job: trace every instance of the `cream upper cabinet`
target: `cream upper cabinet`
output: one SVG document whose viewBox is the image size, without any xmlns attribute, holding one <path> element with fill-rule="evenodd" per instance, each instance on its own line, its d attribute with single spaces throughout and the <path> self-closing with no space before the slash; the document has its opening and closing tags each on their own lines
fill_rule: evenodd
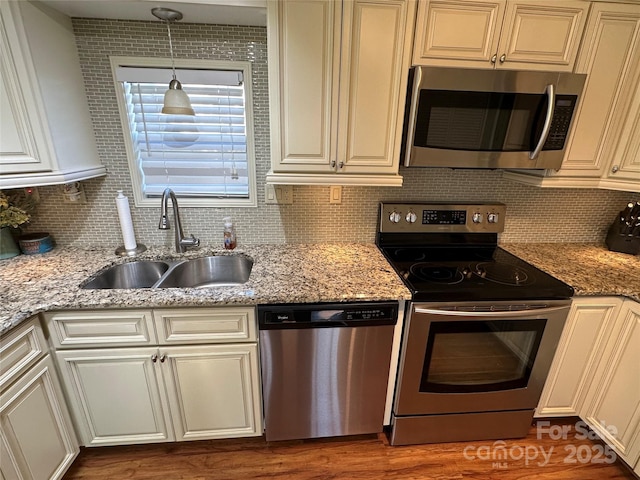
<svg viewBox="0 0 640 480">
<path fill-rule="evenodd" d="M 398 174 L 405 97 L 416 3 L 412 0 L 345 0 L 341 2 L 330 0 L 268 1 L 268 21 L 272 171 L 267 176 L 267 183 L 296 184 L 370 185 L 401 185 L 403 179 Z"/>
<path fill-rule="evenodd" d="M 71 22 L 69 18 L 52 11 L 45 6 L 25 1 L 0 1 L 0 130 L 0 188 L 9 188 L 64 183 L 104 175 L 106 171 L 99 161 Z"/>
<path fill-rule="evenodd" d="M 620 137 L 606 172 L 606 176 L 601 180 L 601 186 L 621 190 L 640 191 L 640 74 L 635 78 L 635 89 L 629 107 L 625 122 L 622 126 Z"/>
<path fill-rule="evenodd" d="M 615 449 L 620 457 L 633 467 L 640 458 L 640 362 L 637 355 L 640 350 L 640 304 L 632 300 L 625 300 L 617 319 L 616 324 L 600 361 L 599 367 L 592 380 L 592 385 L 581 416 L 600 437 Z"/>
<path fill-rule="evenodd" d="M 480 68 L 498 68 L 532 70 L 573 71 L 575 61 L 587 16 L 589 1 L 567 0 L 561 2 L 506 0 L 428 0 L 419 3 L 414 46 L 413 61 L 414 65 L 429 65 Z"/>
<path fill-rule="evenodd" d="M 504 176 L 539 186 L 578 188 L 607 188 L 628 191 L 640 191 L 640 164 L 638 138 L 640 131 L 639 123 L 640 81 L 640 4 L 619 4 L 597 2 L 592 6 L 576 68 L 577 73 L 587 73 L 587 78 L 583 93 L 577 108 L 562 167 L 559 171 L 507 172 Z"/>
</svg>

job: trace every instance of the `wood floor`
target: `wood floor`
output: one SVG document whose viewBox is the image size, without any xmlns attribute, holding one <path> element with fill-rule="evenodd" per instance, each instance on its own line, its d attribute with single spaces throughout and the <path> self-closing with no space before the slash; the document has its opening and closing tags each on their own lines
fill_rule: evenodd
<svg viewBox="0 0 640 480">
<path fill-rule="evenodd" d="M 331 479 L 357 480 L 362 479 L 455 480 L 459 479 L 552 480 L 578 479 L 584 480 L 635 479 L 634 475 L 619 461 L 612 464 L 604 463 L 603 444 L 586 439 L 577 441 L 574 430 L 569 432 L 566 439 L 552 440 L 548 434 L 543 434 L 541 439 L 536 438 L 536 430 L 532 428 L 528 437 L 499 444 L 489 441 L 394 447 L 389 446 L 385 434 L 325 439 L 268 443 L 262 438 L 187 442 L 118 447 L 84 448 L 63 479 L 111 479 L 214 480 L 283 479 L 318 480 Z M 506 446 L 507 458 L 493 460 L 490 456 L 499 457 L 500 445 Z M 548 457 L 548 464 L 542 454 L 542 448 Z M 576 463 L 564 463 L 573 459 Z"/>
</svg>

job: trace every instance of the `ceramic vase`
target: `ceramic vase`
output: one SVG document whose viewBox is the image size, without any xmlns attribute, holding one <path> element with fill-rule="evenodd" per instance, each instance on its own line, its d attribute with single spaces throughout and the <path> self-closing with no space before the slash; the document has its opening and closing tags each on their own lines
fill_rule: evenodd
<svg viewBox="0 0 640 480">
<path fill-rule="evenodd" d="M 5 259 L 14 257 L 20 254 L 20 250 L 13 237 L 11 233 L 11 229 L 8 227 L 0 228 L 0 259 Z"/>
</svg>

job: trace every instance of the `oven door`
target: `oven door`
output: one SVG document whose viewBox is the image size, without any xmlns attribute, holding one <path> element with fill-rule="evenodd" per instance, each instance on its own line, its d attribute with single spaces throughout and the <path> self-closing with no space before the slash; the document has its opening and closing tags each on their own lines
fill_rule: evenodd
<svg viewBox="0 0 640 480">
<path fill-rule="evenodd" d="M 532 409 L 537 405 L 549 369 L 570 307 L 570 301 L 549 301 L 514 305 L 512 301 L 486 304 L 455 303 L 439 304 L 413 304 L 405 334 L 401 370 L 398 381 L 398 391 L 394 411 L 396 416 L 409 415 Z"/>
</svg>

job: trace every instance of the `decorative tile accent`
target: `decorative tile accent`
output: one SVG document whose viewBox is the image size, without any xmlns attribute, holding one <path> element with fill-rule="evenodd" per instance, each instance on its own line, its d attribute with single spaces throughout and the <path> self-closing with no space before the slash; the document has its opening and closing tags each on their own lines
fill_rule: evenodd
<svg viewBox="0 0 640 480">
<path fill-rule="evenodd" d="M 378 201 L 409 201 L 504 202 L 507 206 L 506 229 L 500 240 L 514 242 L 603 242 L 608 225 L 626 202 L 639 196 L 629 193 L 598 190 L 544 189 L 523 185 L 503 179 L 499 170 L 400 169 L 406 183 L 402 188 L 344 187 L 341 205 L 329 205 L 329 187 L 294 187 L 294 205 L 264 205 L 264 180 L 270 166 L 266 29 L 262 27 L 190 24 L 179 22 L 172 30 L 176 58 L 239 60 L 252 62 L 258 201 L 258 208 L 181 208 L 185 232 L 195 234 L 205 244 L 219 245 L 222 241 L 223 216 L 232 216 L 236 224 L 240 244 L 275 243 L 372 242 L 375 238 Z M 108 171 L 108 176 L 84 182 L 87 205 L 63 204 L 56 186 L 40 188 L 42 201 L 28 231 L 48 231 L 60 245 L 115 247 L 123 243 L 114 202 L 116 190 L 121 189 L 132 199 L 133 194 L 108 55 L 149 56 L 169 57 L 166 28 L 159 22 L 82 19 L 74 19 L 73 23 L 100 157 Z M 171 246 L 174 233 L 158 230 L 159 209 L 132 206 L 132 217 L 138 241 L 145 244 Z"/>
</svg>

